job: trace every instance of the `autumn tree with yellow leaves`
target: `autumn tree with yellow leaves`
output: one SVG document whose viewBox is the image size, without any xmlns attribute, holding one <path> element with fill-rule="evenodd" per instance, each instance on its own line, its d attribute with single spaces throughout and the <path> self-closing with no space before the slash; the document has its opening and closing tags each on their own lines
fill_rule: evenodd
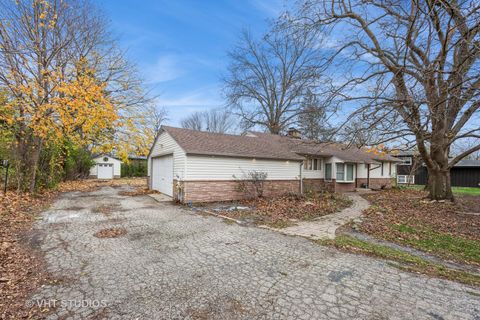
<svg viewBox="0 0 480 320">
<path fill-rule="evenodd" d="M 10 131 L 13 137 L 11 148 L 16 174 L 17 190 L 34 191 L 37 183 L 37 174 L 42 152 L 53 145 L 60 145 L 60 156 L 45 161 L 58 165 L 68 156 L 68 150 L 62 150 L 62 144 L 66 143 L 90 151 L 95 150 L 110 151 L 114 149 L 119 153 L 128 154 L 132 147 L 118 139 L 121 131 L 128 131 L 130 135 L 141 130 L 136 124 L 149 121 L 144 111 L 151 107 L 152 101 L 146 94 L 141 81 L 136 75 L 135 70 L 124 58 L 123 52 L 119 50 L 109 34 L 107 26 L 96 9 L 89 1 L 59 0 L 28 0 L 18 1 L 0 0 L 0 85 L 6 92 L 7 102 L 0 110 L 0 122 L 2 129 Z M 152 137 L 141 135 L 146 140 L 141 143 L 148 144 Z"/>
</svg>

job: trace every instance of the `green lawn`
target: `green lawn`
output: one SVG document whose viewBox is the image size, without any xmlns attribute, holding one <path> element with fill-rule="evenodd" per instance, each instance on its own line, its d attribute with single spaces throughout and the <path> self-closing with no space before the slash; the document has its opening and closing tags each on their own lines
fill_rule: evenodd
<svg viewBox="0 0 480 320">
<path fill-rule="evenodd" d="M 463 195 L 480 196 L 480 188 L 470 187 L 452 187 L 452 190 L 454 194 L 459 195 Z M 407 186 L 403 186 L 401 187 L 418 190 L 422 190 L 424 189 L 424 185 L 411 185 Z"/>
<path fill-rule="evenodd" d="M 459 270 L 451 269 L 439 264 L 433 263 L 412 254 L 384 246 L 363 241 L 347 235 L 339 235 L 333 240 L 318 240 L 317 243 L 324 245 L 329 245 L 337 248 L 356 253 L 360 253 L 378 257 L 384 259 L 399 262 L 400 264 L 389 264 L 400 269 L 418 273 L 422 273 L 437 277 L 444 278 L 476 286 L 480 286 L 480 276 Z"/>
<path fill-rule="evenodd" d="M 432 253 L 441 256 L 463 263 L 468 263 L 472 262 L 480 264 L 480 241 L 472 240 L 446 233 L 440 232 L 426 228 L 414 227 L 403 224 L 398 224 L 390 226 L 404 234 L 402 242 L 426 252 Z"/>
</svg>

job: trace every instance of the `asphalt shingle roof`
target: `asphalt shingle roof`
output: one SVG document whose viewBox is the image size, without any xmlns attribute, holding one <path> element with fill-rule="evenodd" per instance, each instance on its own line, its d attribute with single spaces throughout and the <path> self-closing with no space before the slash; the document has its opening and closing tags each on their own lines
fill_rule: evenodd
<svg viewBox="0 0 480 320">
<path fill-rule="evenodd" d="M 285 144 L 289 146 L 288 148 L 298 154 L 310 156 L 319 156 L 328 157 L 333 156 L 341 159 L 345 161 L 363 163 L 375 163 L 379 161 L 391 161 L 400 162 L 402 161 L 387 154 L 376 154 L 360 148 L 347 146 L 343 144 L 331 142 L 319 142 L 311 140 L 301 139 L 296 139 L 285 136 L 276 135 L 265 133 L 252 132 L 250 133 L 260 138 L 269 139 L 273 139 L 282 144 Z"/>
<path fill-rule="evenodd" d="M 303 158 L 287 148 L 287 147 L 274 141 L 267 141 L 248 136 L 224 134 L 205 132 L 181 128 L 163 126 L 162 129 L 169 133 L 173 138 L 187 154 L 215 155 L 224 156 L 252 158 L 274 159 L 289 160 L 302 160 Z"/>
<path fill-rule="evenodd" d="M 345 161 L 363 163 L 374 163 L 380 161 L 402 161 L 386 154 L 375 154 L 359 148 L 351 147 L 336 143 L 320 143 L 312 140 L 296 139 L 285 136 L 276 135 L 267 133 L 251 132 L 245 135 L 236 135 L 205 132 L 188 129 L 165 126 L 161 126 L 163 130 L 170 134 L 173 138 L 187 154 L 213 155 L 224 156 L 254 158 L 291 160 L 301 160 L 306 156 L 321 156 L 326 157 L 335 156 Z"/>
</svg>

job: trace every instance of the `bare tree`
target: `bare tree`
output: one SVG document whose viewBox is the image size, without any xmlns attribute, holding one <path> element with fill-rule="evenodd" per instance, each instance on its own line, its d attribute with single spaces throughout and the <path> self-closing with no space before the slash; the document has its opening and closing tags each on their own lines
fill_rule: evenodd
<svg viewBox="0 0 480 320">
<path fill-rule="evenodd" d="M 302 100 L 300 111 L 298 117 L 298 126 L 303 136 L 309 139 L 323 141 L 331 141 L 333 138 L 334 129 L 329 124 L 328 109 L 319 99 L 319 97 L 310 91 L 307 91 L 303 101 Z"/>
<path fill-rule="evenodd" d="M 429 198 L 434 199 L 453 199 L 450 182 L 450 169 L 463 158 L 480 149 L 479 107 L 480 77 L 479 63 L 480 49 L 480 2 L 472 0 L 458 1 L 426 0 L 414 1 L 392 0 L 349 1 L 345 0 L 307 0 L 301 8 L 295 24 L 303 29 L 330 28 L 332 39 L 336 44 L 333 56 L 341 64 L 336 64 L 335 81 L 332 92 L 344 102 L 355 103 L 357 108 L 348 121 L 362 113 L 369 122 L 382 125 L 386 128 L 385 141 L 400 137 L 413 140 L 428 170 L 429 178 Z M 451 145 L 457 141 L 466 138 L 472 138 L 477 140 L 472 147 L 449 159 Z M 397 125 L 388 130 L 388 120 L 397 119 Z"/>
<path fill-rule="evenodd" d="M 165 122 L 168 118 L 168 114 L 165 108 L 161 108 L 156 106 L 151 106 L 149 109 L 149 115 L 147 119 L 147 124 L 151 129 L 154 133 L 153 142 L 156 138 L 159 132 L 160 128 Z"/>
<path fill-rule="evenodd" d="M 473 148 L 478 144 L 478 140 L 477 140 L 473 138 L 469 138 L 471 139 L 466 139 L 458 140 L 458 142 L 452 145 L 452 148 L 451 153 L 455 155 L 464 153 L 464 152 Z M 480 150 L 470 153 L 467 157 L 466 155 L 465 159 L 476 160 L 480 160 Z"/>
<path fill-rule="evenodd" d="M 205 129 L 204 112 L 201 112 L 197 111 L 188 116 L 181 120 L 181 126 L 184 128 L 200 131 L 204 131 Z"/>
<path fill-rule="evenodd" d="M 207 111 L 201 112 L 196 112 L 185 118 L 181 122 L 182 127 L 199 131 L 203 131 L 219 133 L 231 133 L 235 131 L 236 127 L 233 116 L 227 110 L 221 109 L 212 109 Z"/>
<path fill-rule="evenodd" d="M 277 26 L 259 41 L 253 39 L 249 33 L 244 32 L 238 45 L 229 52 L 230 62 L 227 75 L 224 79 L 224 91 L 228 104 L 242 119 L 247 126 L 260 126 L 275 134 L 279 133 L 284 129 L 295 122 L 302 110 L 301 104 L 307 91 L 314 92 L 319 84 L 323 61 L 319 51 L 314 48 L 318 43 L 319 37 L 318 33 L 304 32 L 293 32 L 289 27 Z"/>
</svg>

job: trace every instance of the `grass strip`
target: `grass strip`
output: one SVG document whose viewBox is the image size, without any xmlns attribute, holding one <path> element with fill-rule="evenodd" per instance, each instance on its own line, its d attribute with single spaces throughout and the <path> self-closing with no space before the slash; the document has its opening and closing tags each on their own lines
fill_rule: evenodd
<svg viewBox="0 0 480 320">
<path fill-rule="evenodd" d="M 318 240 L 318 244 L 333 246 L 339 249 L 355 253 L 359 253 L 377 257 L 388 260 L 398 262 L 401 264 L 389 263 L 393 266 L 402 270 L 429 275 L 430 276 L 451 280 L 475 286 L 480 286 L 480 276 L 463 271 L 449 268 L 439 264 L 435 264 L 412 254 L 381 245 L 368 242 L 346 235 L 341 235 L 333 240 Z"/>
</svg>

